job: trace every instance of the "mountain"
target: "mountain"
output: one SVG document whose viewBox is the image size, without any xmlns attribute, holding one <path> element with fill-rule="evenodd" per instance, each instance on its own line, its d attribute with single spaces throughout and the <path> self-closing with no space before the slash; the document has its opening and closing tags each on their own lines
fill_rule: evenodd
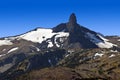
<svg viewBox="0 0 120 80">
<path fill-rule="evenodd" d="M 76 17 L 74 13 L 70 15 L 70 17 L 68 22 L 66 23 L 59 24 L 59 25 L 51 29 L 37 28 L 24 34 L 18 36 L 12 37 L 4 38 L 0 40 L 0 46 L 7 45 L 14 45 L 14 42 L 23 40 L 30 41 L 34 43 L 39 43 L 41 46 L 42 49 L 42 47 L 45 48 L 57 47 L 60 48 L 75 48 L 77 45 L 77 48 L 99 48 L 97 47 L 102 48 L 110 48 L 114 46 L 117 46 L 109 42 L 110 41 L 106 39 L 100 34 L 86 28 L 78 24 L 77 23 Z M 45 46 L 42 45 L 43 43 Z"/>
<path fill-rule="evenodd" d="M 78 24 L 77 21 L 76 17 L 74 13 L 73 12 L 70 16 L 69 21 L 66 23 L 62 23 L 50 29 L 41 28 L 37 28 L 35 29 L 20 35 L 9 37 L 5 37 L 0 39 L 0 79 L 3 80 L 7 79 L 12 80 L 17 76 L 21 75 L 36 69 L 42 69 L 48 67 L 62 66 L 65 65 L 65 67 L 71 67 L 72 62 L 70 61 L 72 60 L 82 65 L 84 65 L 88 66 L 88 65 L 80 63 L 73 59 L 78 59 L 79 62 L 81 58 L 82 57 L 82 63 L 86 62 L 86 58 L 91 61 L 94 57 L 95 55 L 100 56 L 104 54 L 102 53 L 98 53 L 97 55 L 97 51 L 95 54 L 90 54 L 92 56 L 87 56 L 86 50 L 92 51 L 97 49 L 102 51 L 103 50 L 105 49 L 105 52 L 103 53 L 107 53 L 111 51 L 119 53 L 119 43 L 118 45 L 112 37 L 112 39 L 109 37 L 105 37 L 102 35 L 96 32 L 86 28 Z M 84 56 L 75 56 L 81 54 L 84 52 Z M 73 66 L 77 66 L 79 64 L 73 63 L 76 65 L 72 65 L 72 67 L 73 69 Z M 110 54 L 105 54 L 109 59 Z M 114 56 L 119 54 L 111 54 L 111 56 Z M 78 76 L 80 77 L 76 72 L 72 72 L 74 73 Z M 69 70 L 67 71 L 71 73 L 71 71 L 70 69 L 66 69 Z M 65 69 L 61 68 L 59 68 L 63 70 Z M 68 56 L 73 55 L 70 57 Z M 94 73 L 91 74 L 94 75 Z"/>
</svg>

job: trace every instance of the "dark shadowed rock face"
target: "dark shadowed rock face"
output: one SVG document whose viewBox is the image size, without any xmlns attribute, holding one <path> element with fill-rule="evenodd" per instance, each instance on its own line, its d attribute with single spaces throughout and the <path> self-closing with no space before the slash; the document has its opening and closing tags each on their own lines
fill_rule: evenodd
<svg viewBox="0 0 120 80">
<path fill-rule="evenodd" d="M 78 26 L 77 23 L 76 17 L 74 13 L 73 12 L 70 16 L 69 21 L 67 24 L 68 31 L 70 32 L 74 31 L 74 28 Z"/>
<path fill-rule="evenodd" d="M 74 13 L 72 13 L 69 18 L 69 21 L 67 23 L 63 23 L 53 28 L 53 32 L 64 32 L 62 31 L 66 32 L 70 32 L 68 33 L 70 34 L 64 45 L 65 48 L 98 48 L 96 45 L 87 38 L 85 37 L 87 32 L 91 33 L 92 34 L 96 35 L 97 33 L 86 28 L 78 24 L 77 21 L 76 17 Z"/>
<path fill-rule="evenodd" d="M 70 16 L 69 21 L 69 23 L 74 25 L 75 24 L 77 23 L 76 17 L 74 13 L 73 12 Z"/>
<path fill-rule="evenodd" d="M 67 24 L 67 28 L 69 32 L 74 32 L 77 27 L 78 27 L 76 17 L 74 13 L 70 15 L 69 22 Z"/>
</svg>

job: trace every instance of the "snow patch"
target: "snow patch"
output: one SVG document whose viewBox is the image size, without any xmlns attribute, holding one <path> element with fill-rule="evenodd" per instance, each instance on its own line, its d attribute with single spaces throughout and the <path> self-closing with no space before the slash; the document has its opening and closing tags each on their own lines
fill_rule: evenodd
<svg viewBox="0 0 120 80">
<path fill-rule="evenodd" d="M 120 40 L 120 39 L 118 40 L 119 42 Z"/>
<path fill-rule="evenodd" d="M 109 42 L 100 42 L 95 45 L 97 45 L 101 48 L 110 48 L 114 46 L 115 46 L 115 45 Z"/>
<path fill-rule="evenodd" d="M 101 40 L 97 38 L 96 37 L 95 35 L 88 32 L 86 33 L 87 35 L 87 37 L 89 37 L 91 42 L 96 43 L 102 42 L 101 41 Z"/>
<path fill-rule="evenodd" d="M 75 52 L 75 51 L 71 49 L 71 50 L 66 51 L 69 53 L 64 56 L 67 57 L 74 52 Z"/>
<path fill-rule="evenodd" d="M 0 57 L 7 55 L 5 54 L 1 54 Z"/>
<path fill-rule="evenodd" d="M 101 53 L 95 53 L 94 57 L 98 57 L 97 56 L 101 57 L 105 54 Z"/>
<path fill-rule="evenodd" d="M 89 37 L 91 42 L 95 43 L 99 48 L 111 48 L 111 47 L 116 46 L 118 45 L 112 44 L 113 43 L 107 42 L 107 41 L 110 41 L 101 36 L 101 35 L 97 34 L 97 36 L 99 36 L 102 40 L 99 39 L 93 34 L 88 32 L 86 33 L 87 37 Z M 103 40 L 103 41 L 102 41 Z"/>
<path fill-rule="evenodd" d="M 67 55 L 64 56 L 67 57 L 71 54 L 67 54 Z"/>
<path fill-rule="evenodd" d="M 7 45 L 12 45 L 13 44 L 10 40 L 4 39 L 6 40 L 0 40 L 0 46 Z"/>
<path fill-rule="evenodd" d="M 117 50 L 113 51 L 115 50 L 109 50 L 112 52 L 116 52 L 114 53 L 119 52 Z"/>
<path fill-rule="evenodd" d="M 108 57 L 110 58 L 115 56 L 115 54 L 112 54 Z"/>
<path fill-rule="evenodd" d="M 99 34 L 96 35 L 98 36 L 104 41 L 110 41 Z"/>
<path fill-rule="evenodd" d="M 17 50 L 18 48 L 19 50 L 19 47 L 15 47 L 15 48 L 10 49 L 7 54 Z"/>
<path fill-rule="evenodd" d="M 36 48 L 36 49 L 39 53 L 40 49 L 37 47 Z"/>
<path fill-rule="evenodd" d="M 4 51 L 6 51 L 6 49 L 1 50 Z"/>
<path fill-rule="evenodd" d="M 12 52 L 17 50 L 18 49 L 20 48 L 18 47 L 16 47 L 11 49 L 5 54 L 0 54 L 0 57 L 4 56 Z M 4 52 L 6 49 L 3 49 Z"/>
<path fill-rule="evenodd" d="M 36 49 L 39 53 L 40 49 L 39 48 L 33 45 L 29 45 L 32 47 L 36 48 Z M 34 52 L 34 51 L 33 50 L 33 52 Z"/>
<path fill-rule="evenodd" d="M 53 46 L 52 42 L 48 42 L 49 44 L 48 43 L 48 48 L 53 47 Z"/>
<path fill-rule="evenodd" d="M 68 50 L 68 54 L 69 52 L 70 54 L 74 52 L 74 50 Z"/>
<path fill-rule="evenodd" d="M 55 37 L 55 43 L 57 47 L 61 47 L 60 46 L 57 42 L 57 39 L 60 38 L 60 42 L 63 43 L 65 41 L 63 40 L 67 40 L 66 39 L 69 35 L 69 33 L 62 32 L 58 32 Z M 65 39 L 62 39 L 63 38 Z"/>
</svg>

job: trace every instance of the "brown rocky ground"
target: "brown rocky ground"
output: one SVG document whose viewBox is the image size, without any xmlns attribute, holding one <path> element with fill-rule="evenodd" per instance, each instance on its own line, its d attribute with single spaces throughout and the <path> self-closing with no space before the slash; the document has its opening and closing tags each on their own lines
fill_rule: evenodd
<svg viewBox="0 0 120 80">
<path fill-rule="evenodd" d="M 120 78 L 120 52 L 115 51 L 108 49 L 82 49 L 84 50 L 79 50 L 73 53 L 66 57 L 62 60 L 59 63 L 56 67 L 49 68 L 45 68 L 40 70 L 35 70 L 21 76 L 16 78 L 16 80 L 119 80 Z M 102 54 L 104 55 L 100 56 Z M 98 55 L 96 54 L 100 54 Z"/>
</svg>

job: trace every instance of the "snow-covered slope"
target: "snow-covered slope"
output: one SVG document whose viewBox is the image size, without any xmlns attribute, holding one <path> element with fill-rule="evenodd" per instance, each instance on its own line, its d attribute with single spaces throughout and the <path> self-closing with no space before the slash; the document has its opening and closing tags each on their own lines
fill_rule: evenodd
<svg viewBox="0 0 120 80">
<path fill-rule="evenodd" d="M 20 38 L 34 42 L 42 43 L 41 42 L 43 41 L 53 37 L 55 35 L 57 35 L 59 37 L 68 37 L 69 35 L 69 33 L 65 32 L 58 32 L 56 33 L 51 30 L 53 29 L 47 29 L 39 28 L 35 31 L 32 31 L 28 33 L 24 34 L 18 37 L 20 37 Z"/>
<path fill-rule="evenodd" d="M 60 42 L 63 42 L 69 35 L 69 33 L 67 32 L 53 32 L 53 30 L 52 29 L 48 29 L 38 28 L 37 29 L 21 35 L 20 36 L 12 37 L 5 38 L 4 40 L 0 40 L 0 46 L 5 45 L 12 45 L 13 44 L 12 41 L 15 40 L 19 40 L 23 39 L 29 41 L 37 43 L 42 43 L 43 41 L 47 41 L 48 43 L 48 47 L 53 47 L 53 43 L 51 39 L 52 39 L 53 36 L 54 38 L 54 42 L 58 48 L 59 47 L 60 47 L 57 42 L 57 39 L 60 38 Z"/>
<path fill-rule="evenodd" d="M 36 31 L 32 31 L 25 34 L 19 36 L 20 38 L 34 42 L 36 42 L 41 43 L 42 41 L 52 37 L 54 34 L 54 32 L 53 34 L 51 29 L 37 29 Z"/>
<path fill-rule="evenodd" d="M 19 37 L 19 38 L 34 42 L 41 43 L 44 41 L 47 41 L 48 43 L 48 47 L 53 47 L 53 43 L 51 39 L 54 37 L 54 42 L 57 47 L 61 47 L 60 46 L 57 42 L 57 39 L 60 38 L 61 42 L 65 39 L 65 38 L 63 39 L 61 38 L 66 37 L 67 38 L 69 35 L 69 33 L 67 32 L 53 32 L 52 29 L 47 29 L 39 28 L 35 31 L 32 31 L 28 33 L 24 34 L 20 36 Z"/>
<path fill-rule="evenodd" d="M 86 37 L 91 39 L 90 40 L 91 42 L 95 43 L 99 48 L 110 48 L 114 46 L 118 46 L 107 41 L 110 41 L 107 39 L 98 34 L 97 34 L 97 37 L 96 37 L 96 35 L 93 34 L 88 32 L 86 33 Z M 99 38 L 96 38 L 99 37 Z M 100 39 L 99 38 L 100 38 Z"/>
</svg>

